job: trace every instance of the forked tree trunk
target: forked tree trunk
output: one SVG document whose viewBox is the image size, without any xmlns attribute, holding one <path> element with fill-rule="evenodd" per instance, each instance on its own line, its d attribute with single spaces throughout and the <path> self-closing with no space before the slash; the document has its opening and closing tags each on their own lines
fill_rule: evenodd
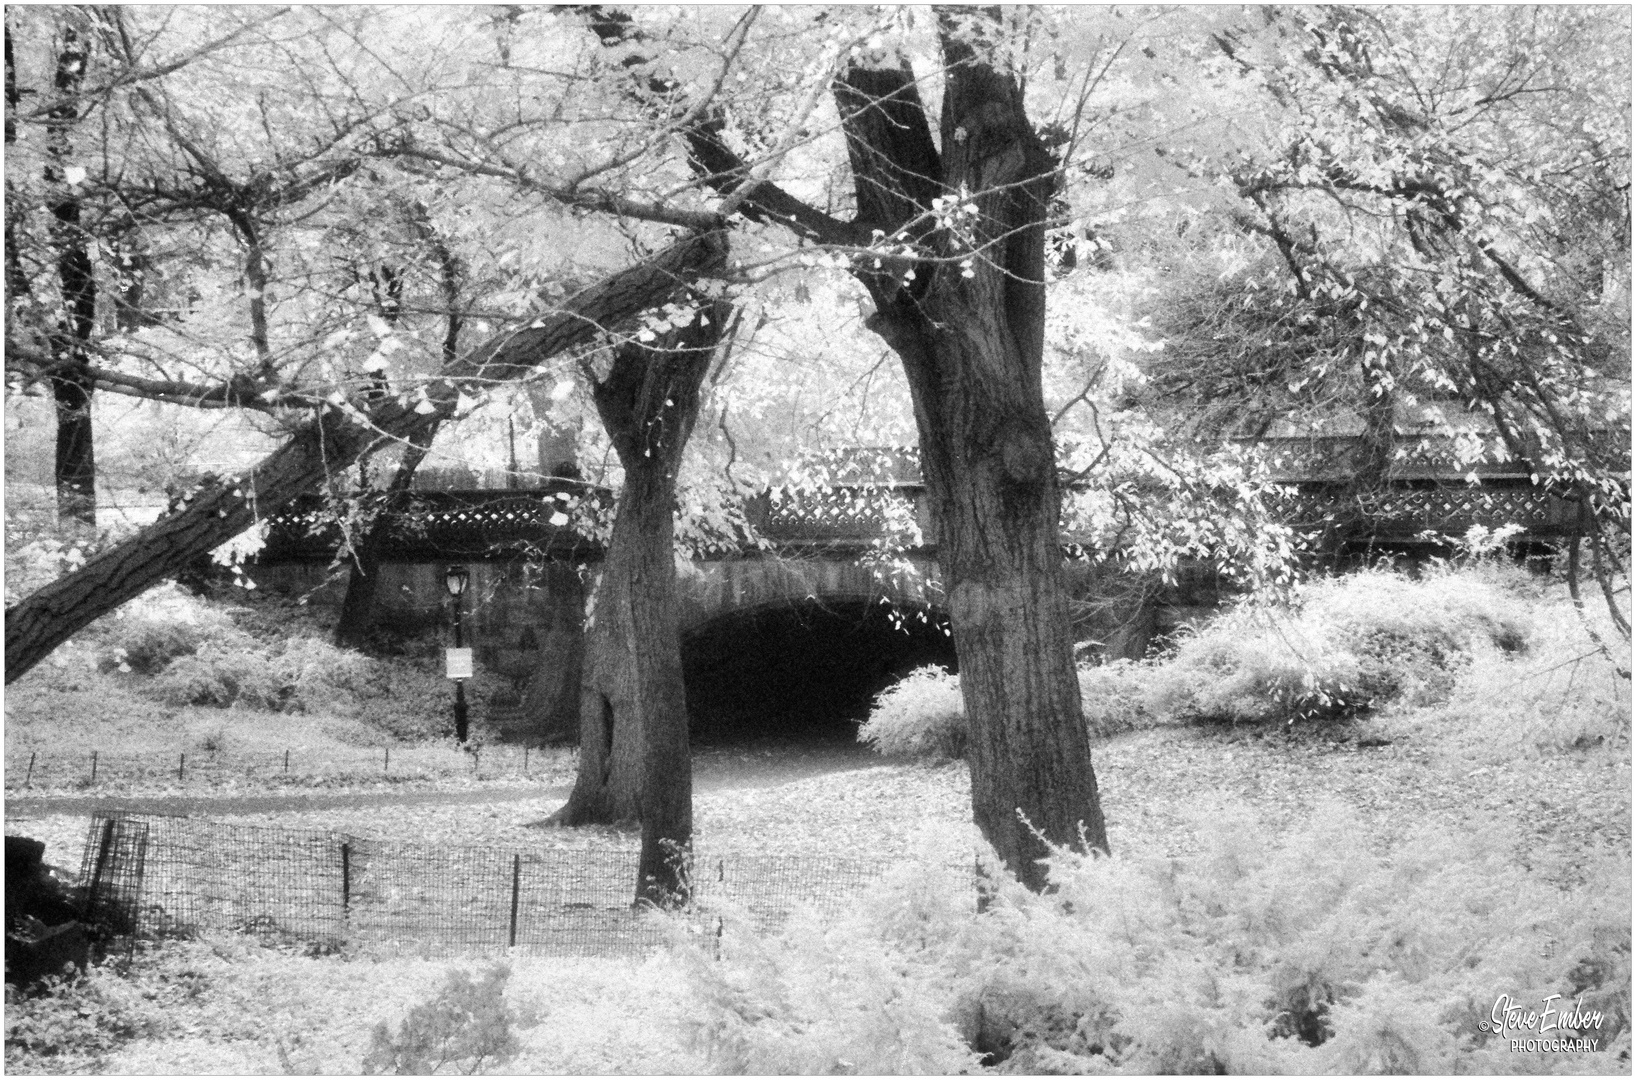
<svg viewBox="0 0 1636 1080">
<path fill-rule="evenodd" d="M 187 505 L 125 541 L 97 554 L 79 569 L 47 585 L 6 610 L 5 681 L 13 682 L 85 625 L 174 574 L 318 484 L 385 439 L 412 440 L 454 413 L 462 386 L 471 381 L 491 382 L 523 378 L 556 353 L 588 342 L 605 328 L 627 325 L 644 310 L 663 304 L 688 281 L 720 270 L 727 244 L 718 233 L 704 233 L 681 239 L 643 263 L 613 275 L 561 305 L 559 310 L 494 336 L 456 363 L 445 365 L 440 377 L 426 386 L 430 412 L 391 400 L 372 403 L 368 423 L 360 423 L 336 409 L 326 410 L 243 477 L 195 494 Z"/>
<path fill-rule="evenodd" d="M 1060 499 L 1049 419 L 1043 402 L 1044 234 L 1054 164 L 1028 121 L 1020 86 L 987 55 L 982 34 L 955 25 L 968 14 L 943 11 L 939 17 L 946 65 L 941 156 L 933 146 L 908 69 L 851 69 L 836 86 L 848 136 L 861 218 L 918 231 L 940 259 L 920 262 L 910 274 L 864 277 L 878 306 L 870 324 L 901 357 L 914 400 L 922 467 L 937 529 L 938 561 L 947 595 L 971 737 L 969 746 L 974 820 L 1009 868 L 1031 889 L 1045 887 L 1045 841 L 1079 850 L 1108 850 L 1074 664 L 1060 543 Z M 975 211 L 963 225 L 931 232 L 926 214 L 938 193 L 955 194 Z"/>
<path fill-rule="evenodd" d="M 701 385 L 729 312 L 726 303 L 706 304 L 694 322 L 657 348 L 632 342 L 616 347 L 611 373 L 594 388 L 594 402 L 626 473 L 612 533 L 591 608 L 581 686 L 580 765 L 573 793 L 553 820 L 563 825 L 639 822 L 643 833 L 636 897 L 665 907 L 686 896 L 687 886 L 683 866 L 691 841 L 691 765 L 675 578 L 674 519 L 676 471 L 698 412 Z"/>
</svg>

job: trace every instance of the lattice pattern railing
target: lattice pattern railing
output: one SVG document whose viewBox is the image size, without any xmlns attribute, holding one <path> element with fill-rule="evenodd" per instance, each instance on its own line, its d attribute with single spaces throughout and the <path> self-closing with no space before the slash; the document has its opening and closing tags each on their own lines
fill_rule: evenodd
<svg viewBox="0 0 1636 1080">
<path fill-rule="evenodd" d="M 1325 522 L 1354 520 L 1367 523 L 1377 535 L 1407 538 L 1428 530 L 1450 535 L 1461 535 L 1477 524 L 1491 529 L 1514 523 L 1530 535 L 1556 535 L 1571 532 L 1571 520 L 1564 510 L 1563 501 L 1535 487 L 1463 486 L 1443 485 L 1432 487 L 1399 488 L 1372 495 L 1350 495 L 1338 490 L 1285 487 L 1272 496 L 1275 513 L 1294 528 L 1321 528 Z"/>
<path fill-rule="evenodd" d="M 1340 521 L 1364 527 L 1380 538 L 1411 539 L 1425 530 L 1461 536 L 1475 524 L 1493 528 L 1516 523 L 1530 536 L 1571 535 L 1575 528 L 1573 505 L 1520 478 L 1494 479 L 1475 487 L 1465 481 L 1402 483 L 1375 494 L 1348 493 L 1341 484 L 1287 484 L 1273 490 L 1274 514 L 1298 530 L 1321 530 Z M 558 555 L 591 556 L 598 552 L 596 540 L 576 531 L 565 512 L 569 500 L 585 493 L 564 489 L 532 491 L 411 492 L 393 498 L 384 558 L 393 559 L 483 558 L 531 548 Z M 924 489 L 914 484 L 836 486 L 815 491 L 774 490 L 752 500 L 747 517 L 763 537 L 778 545 L 863 545 L 879 539 L 892 529 L 922 528 L 921 542 L 935 544 L 923 503 Z M 263 562 L 330 558 L 342 538 L 341 528 L 314 499 L 272 518 Z"/>
<path fill-rule="evenodd" d="M 1452 479 L 1475 475 L 1482 478 L 1527 477 L 1532 470 L 1529 462 L 1511 459 L 1505 444 L 1496 436 L 1469 436 L 1459 439 L 1439 437 L 1399 438 L 1393 449 L 1393 457 L 1387 471 L 1389 479 Z M 1242 442 L 1253 454 L 1262 474 L 1280 481 L 1333 480 L 1353 476 L 1360 470 L 1364 449 L 1356 436 L 1312 436 L 1255 440 Z"/>
<path fill-rule="evenodd" d="M 769 493 L 764 522 L 756 523 L 762 534 L 775 542 L 810 543 L 845 541 L 870 541 L 882 537 L 889 529 L 914 522 L 917 499 L 922 489 L 909 486 L 859 486 L 829 487 L 818 491 L 797 491 L 782 489 Z"/>
<path fill-rule="evenodd" d="M 388 496 L 383 511 L 389 521 L 383 554 L 389 558 L 413 554 L 438 554 L 476 558 L 497 550 L 533 545 L 549 550 L 585 547 L 589 541 L 574 530 L 567 511 L 572 500 L 584 496 L 585 488 L 565 486 L 525 491 L 404 492 Z M 264 560 L 328 556 L 336 551 L 346 530 L 317 497 L 308 497 L 270 518 Z"/>
</svg>

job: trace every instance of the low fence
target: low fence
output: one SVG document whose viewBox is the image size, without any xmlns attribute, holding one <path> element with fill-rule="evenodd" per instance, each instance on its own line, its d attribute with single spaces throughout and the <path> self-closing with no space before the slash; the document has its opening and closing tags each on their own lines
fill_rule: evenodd
<svg viewBox="0 0 1636 1080">
<path fill-rule="evenodd" d="M 312 750 L 294 748 L 274 751 L 204 750 L 140 753 L 30 751 L 5 754 L 4 781 L 7 790 L 55 789 L 86 789 L 116 782 L 161 781 L 167 784 L 218 785 L 240 778 L 274 782 L 399 780 L 467 776 L 481 780 L 538 779 L 550 775 L 554 765 L 561 774 L 562 752 L 508 744 L 492 744 L 468 750 L 456 750 L 450 745 Z"/>
<path fill-rule="evenodd" d="M 665 916 L 633 909 L 638 852 L 634 844 L 588 849 L 441 848 L 353 837 L 331 831 L 251 827 L 185 817 L 121 814 L 93 818 L 81 871 L 92 921 L 118 937 L 185 935 L 206 931 L 250 932 L 327 946 L 423 954 L 487 952 L 515 949 L 531 954 L 565 956 L 637 955 L 656 948 L 668 935 Z M 692 879 L 695 910 L 736 910 L 757 933 L 777 932 L 797 910 L 821 919 L 838 915 L 894 864 L 890 859 L 701 852 L 694 858 Z"/>
</svg>

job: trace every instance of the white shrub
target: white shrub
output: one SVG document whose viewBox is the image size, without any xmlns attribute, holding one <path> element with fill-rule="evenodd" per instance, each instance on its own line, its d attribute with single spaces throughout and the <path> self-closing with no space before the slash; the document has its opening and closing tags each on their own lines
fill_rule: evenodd
<svg viewBox="0 0 1636 1080">
<path fill-rule="evenodd" d="M 967 740 L 967 726 L 958 678 L 941 667 L 927 666 L 916 670 L 878 695 L 868 720 L 860 727 L 859 738 L 880 753 L 893 756 L 910 756 L 942 759 L 962 757 Z"/>
</svg>

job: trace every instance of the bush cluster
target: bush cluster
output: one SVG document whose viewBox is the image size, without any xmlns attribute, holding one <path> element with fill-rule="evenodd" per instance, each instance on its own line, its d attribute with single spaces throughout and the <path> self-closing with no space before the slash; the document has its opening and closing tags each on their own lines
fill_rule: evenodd
<svg viewBox="0 0 1636 1080">
<path fill-rule="evenodd" d="M 5 1004 L 5 1069 L 7 1073 L 120 1073 L 190 1075 L 201 1072 L 310 1074 L 315 1075 L 481 1073 L 513 1061 L 524 1047 L 520 1035 L 538 1025 L 549 1012 L 540 991 L 518 991 L 505 964 L 473 974 L 416 959 L 374 960 L 277 942 L 274 937 L 231 934 L 190 939 L 170 938 L 140 945 L 135 956 L 95 964 L 75 980 L 51 980 L 43 993 L 25 997 L 8 986 Z"/>
<path fill-rule="evenodd" d="M 1480 759 L 1628 744 L 1631 728 L 1631 686 L 1586 632 L 1588 621 L 1604 643 L 1620 640 L 1605 610 L 1589 608 L 1582 615 L 1562 604 L 1537 609 L 1527 641 L 1526 663 L 1503 651 L 1477 651 L 1456 673 L 1446 702 L 1408 716 L 1410 725 L 1449 732 L 1470 755 Z"/>
<path fill-rule="evenodd" d="M 1156 714 L 1172 719 L 1286 725 L 1308 720 L 1350 717 L 1391 704 L 1421 706 L 1446 701 L 1458 674 L 1478 653 L 1522 654 L 1527 652 L 1532 615 L 1507 584 L 1488 571 L 1432 572 L 1417 580 L 1389 570 L 1373 570 L 1318 580 L 1300 588 L 1286 605 L 1250 604 L 1226 612 L 1179 642 L 1171 656 L 1153 666 L 1150 701 Z"/>
<path fill-rule="evenodd" d="M 387 736 L 411 740 L 435 734 L 446 708 L 448 685 L 431 664 L 375 659 L 316 638 L 294 637 L 270 646 L 251 639 L 204 643 L 191 655 L 178 658 L 149 682 L 145 690 L 170 704 L 246 708 L 289 713 L 318 713 L 355 719 Z"/>
<path fill-rule="evenodd" d="M 689 1010 L 683 1022 L 689 1049 L 701 1056 L 709 1073 L 750 1075 L 954 1075 L 973 1072 L 979 1058 L 945 1016 L 950 999 L 933 965 L 909 962 L 898 946 L 860 918 L 824 931 L 791 932 L 776 938 L 763 937 L 730 909 L 723 911 L 718 950 L 702 950 L 687 944 L 674 950 L 683 970 Z M 906 881 L 900 873 L 893 881 L 912 893 L 934 884 L 943 898 L 970 893 L 936 874 L 922 874 Z M 928 919 L 928 933 L 944 931 L 931 921 L 952 914 L 934 900 L 916 915 Z M 795 925 L 820 925 L 796 917 Z"/>
<path fill-rule="evenodd" d="M 934 665 L 919 668 L 878 694 L 873 709 L 859 731 L 859 739 L 883 755 L 943 760 L 963 757 L 968 731 L 958 676 Z M 1080 667 L 1078 674 L 1085 717 L 1093 736 L 1104 736 L 1157 723 L 1149 698 L 1152 666 L 1119 660 L 1103 665 Z"/>
<path fill-rule="evenodd" d="M 939 759 L 957 758 L 963 755 L 967 737 L 967 726 L 958 678 L 940 666 L 928 665 L 915 670 L 879 694 L 869 717 L 860 728 L 859 738 L 881 754 Z"/>
<path fill-rule="evenodd" d="M 491 967 L 475 980 L 463 969 L 451 969 L 435 996 L 411 1009 L 395 1036 L 384 1020 L 373 1029 L 371 1049 L 362 1062 L 364 1074 L 433 1075 L 446 1066 L 468 1075 L 513 1061 L 521 1050 L 514 1028 L 527 1025 L 529 1019 L 507 1004 L 503 995 L 511 970 L 504 964 Z"/>
<path fill-rule="evenodd" d="M 973 913 L 968 891 L 917 868 L 886 884 L 850 921 L 827 930 L 796 928 L 769 942 L 725 925 L 719 961 L 699 960 L 689 977 L 700 1012 L 693 1033 L 718 1068 L 763 1072 L 962 1072 L 979 1063 L 1018 1073 L 1449 1073 L 1628 1069 L 1630 990 L 1630 863 L 1616 858 L 1590 884 L 1570 892 L 1507 859 L 1505 838 L 1431 830 L 1404 838 L 1388 859 L 1359 844 L 1359 823 L 1326 806 L 1299 832 L 1275 844 L 1250 820 L 1216 821 L 1196 858 L 1086 857 L 1059 851 L 1051 861 L 1052 892 L 1034 895 L 1005 877 L 984 913 Z M 1601 1014 L 1594 1056 L 1513 1053 L 1505 1036 L 1484 1027 L 1501 993 L 1539 1009 L 1552 993 Z"/>
<path fill-rule="evenodd" d="M 1127 731 L 1153 726 L 1161 720 L 1150 693 L 1153 665 L 1120 659 L 1106 663 L 1080 667 L 1078 673 L 1083 712 L 1092 738 L 1101 738 Z"/>
<path fill-rule="evenodd" d="M 10 985 L 5 988 L 5 1051 L 7 1072 L 46 1072 L 95 1071 L 102 1056 L 133 1040 L 164 1037 L 174 1029 L 164 1005 L 178 995 L 199 993 L 198 974 L 190 969 L 132 967 L 129 971 L 113 964 L 98 964 L 76 978 L 47 977 L 42 993 L 26 996 Z"/>
<path fill-rule="evenodd" d="M 1224 612 L 1176 642 L 1168 656 L 1140 663 L 1125 661 L 1081 668 L 1079 678 L 1086 721 L 1093 738 L 1162 723 L 1208 722 L 1273 726 L 1354 717 L 1386 708 L 1432 710 L 1451 724 L 1459 716 L 1494 714 L 1536 746 L 1588 745 L 1629 736 L 1629 701 L 1606 658 L 1600 656 L 1564 598 L 1549 598 L 1537 582 L 1490 567 L 1428 572 L 1418 579 L 1382 569 L 1310 582 L 1282 603 L 1249 603 Z M 859 736 L 881 753 L 936 758 L 958 757 L 967 739 L 957 677 L 935 668 L 921 669 L 880 694 Z M 1576 663 L 1587 670 L 1574 683 L 1543 676 Z M 1497 694 L 1505 686 L 1524 686 L 1522 693 Z"/>
<path fill-rule="evenodd" d="M 360 721 L 359 737 L 415 740 L 437 734 L 447 709 L 448 686 L 439 669 L 440 652 L 429 645 L 403 657 L 379 658 L 331 645 L 325 620 L 306 609 L 271 601 L 239 608 L 200 598 L 171 583 L 148 591 L 90 627 L 60 651 L 37 675 L 61 691 L 81 689 L 86 665 L 123 682 L 141 696 L 166 705 L 245 709 L 284 713 L 315 713 Z M 482 674 L 467 689 L 475 695 L 491 695 L 503 689 L 500 677 Z"/>
<path fill-rule="evenodd" d="M 7 482 L 5 498 L 4 589 L 5 603 L 9 606 L 74 570 L 129 531 L 129 525 L 98 529 L 85 523 L 59 521 L 55 488 L 36 484 Z"/>
</svg>

